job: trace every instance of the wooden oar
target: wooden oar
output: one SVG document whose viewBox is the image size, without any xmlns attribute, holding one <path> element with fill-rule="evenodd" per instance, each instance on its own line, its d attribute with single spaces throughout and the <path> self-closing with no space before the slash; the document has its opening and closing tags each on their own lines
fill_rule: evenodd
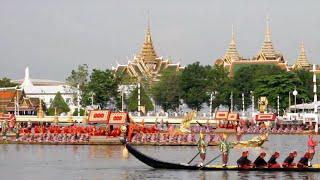
<svg viewBox="0 0 320 180">
<path fill-rule="evenodd" d="M 203 124 L 199 123 L 201 122 L 196 121 L 197 125 L 198 123 L 202 128 Z"/>
<path fill-rule="evenodd" d="M 200 153 L 199 151 L 187 164 L 190 164 Z"/>
<path fill-rule="evenodd" d="M 186 164 L 190 164 L 200 153 L 200 150 L 199 152 Z M 200 126 L 204 126 L 201 124 L 197 121 L 196 121 Z"/>
<path fill-rule="evenodd" d="M 219 155 L 215 157 L 211 160 L 205 164 L 199 169 L 201 169 L 214 161 L 222 155 L 223 154 L 219 154 Z"/>
</svg>

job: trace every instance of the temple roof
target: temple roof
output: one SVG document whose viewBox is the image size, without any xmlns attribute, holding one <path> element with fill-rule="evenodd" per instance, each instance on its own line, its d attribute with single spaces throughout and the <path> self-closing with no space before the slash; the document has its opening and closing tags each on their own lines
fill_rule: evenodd
<svg viewBox="0 0 320 180">
<path fill-rule="evenodd" d="M 141 59 L 146 63 L 157 63 L 157 55 L 154 48 L 152 39 L 150 27 L 149 22 L 148 24 L 147 31 L 144 43 L 143 44 L 141 51 L 137 57 L 140 59 Z"/>
<path fill-rule="evenodd" d="M 229 45 L 228 49 L 224 57 L 226 60 L 231 61 L 235 61 L 240 59 L 239 54 L 237 50 L 235 38 L 235 35 L 234 30 L 232 25 L 232 34 L 231 41 Z M 230 61 L 229 63 L 231 63 Z"/>
<path fill-rule="evenodd" d="M 165 69 L 173 69 L 178 71 L 182 69 L 184 67 L 181 67 L 179 63 L 177 64 L 172 64 L 170 60 L 168 59 L 164 59 L 161 57 L 157 56 L 153 44 L 150 27 L 150 23 L 148 21 L 147 31 L 145 39 L 140 52 L 137 56 L 134 56 L 132 61 L 128 61 L 127 65 L 123 65 L 117 64 L 117 67 L 113 68 L 116 74 L 126 74 L 130 76 L 131 77 L 150 83 L 158 81 L 161 74 Z"/>
<path fill-rule="evenodd" d="M 266 32 L 263 44 L 258 55 L 258 57 L 257 59 L 261 59 L 259 57 L 260 57 L 264 60 L 271 60 L 276 59 L 276 54 L 274 49 L 273 46 L 271 39 L 271 35 L 269 23 L 269 19 L 267 16 L 266 28 Z"/>
<path fill-rule="evenodd" d="M 293 68 L 310 68 L 310 64 L 307 58 L 304 45 L 305 44 L 301 43 L 300 52 L 300 53 L 296 62 L 293 66 Z"/>
</svg>

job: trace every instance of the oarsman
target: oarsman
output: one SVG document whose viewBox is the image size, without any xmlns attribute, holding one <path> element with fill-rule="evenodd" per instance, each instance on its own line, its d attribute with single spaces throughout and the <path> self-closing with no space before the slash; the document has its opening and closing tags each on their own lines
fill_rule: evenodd
<svg viewBox="0 0 320 180">
<path fill-rule="evenodd" d="M 248 151 L 244 151 L 243 153 L 242 151 L 242 156 L 237 160 L 237 164 L 239 168 L 242 168 L 247 169 L 252 167 L 252 163 L 251 162 L 248 158 L 249 153 Z"/>
<path fill-rule="evenodd" d="M 267 167 L 267 163 L 264 158 L 265 158 L 266 154 L 265 152 L 261 152 L 260 154 L 256 159 L 253 164 L 253 167 L 259 168 L 263 168 Z"/>
<path fill-rule="evenodd" d="M 271 157 L 268 162 L 268 168 L 279 168 L 282 166 L 276 161 L 277 159 L 277 158 L 281 155 L 277 152 L 275 152 Z"/>
<path fill-rule="evenodd" d="M 227 141 L 227 136 L 226 134 L 222 134 L 221 139 L 219 146 L 220 151 L 222 155 L 223 168 L 224 167 L 226 167 L 228 162 L 228 156 L 231 148 L 231 144 Z"/>
<path fill-rule="evenodd" d="M 288 168 L 295 167 L 296 165 L 296 163 L 293 163 L 294 159 L 297 155 L 297 153 L 298 152 L 294 151 L 288 154 L 290 155 L 285 159 L 283 164 L 282 165 L 283 168 Z"/>
<path fill-rule="evenodd" d="M 305 154 L 299 161 L 297 165 L 298 168 L 304 168 L 308 167 L 309 157 L 310 157 L 308 152 L 306 153 Z"/>
<path fill-rule="evenodd" d="M 315 147 L 317 146 L 317 142 L 314 140 L 313 139 L 313 135 L 309 134 L 311 135 L 308 135 L 308 143 L 307 141 L 308 145 L 308 149 L 309 157 L 308 166 L 311 167 L 312 167 L 311 162 L 315 153 Z"/>
<path fill-rule="evenodd" d="M 239 122 L 237 123 L 236 134 L 236 140 L 239 142 L 241 140 L 242 132 L 241 127 Z"/>
<path fill-rule="evenodd" d="M 16 140 L 14 141 L 18 141 L 19 137 L 20 133 L 19 135 L 20 127 L 21 129 L 20 123 L 16 123 L 14 126 L 13 130 L 15 134 Z"/>
<path fill-rule="evenodd" d="M 200 135 L 200 137 L 197 143 L 198 149 L 200 154 L 201 162 L 199 165 L 199 166 L 203 166 L 203 163 L 206 157 L 206 149 L 207 145 L 205 141 L 205 133 L 201 132 Z"/>
<path fill-rule="evenodd" d="M 2 135 L 4 141 L 5 139 L 6 141 L 7 137 L 8 124 L 7 120 L 4 120 L 2 123 L 1 128 L 2 126 Z"/>
</svg>

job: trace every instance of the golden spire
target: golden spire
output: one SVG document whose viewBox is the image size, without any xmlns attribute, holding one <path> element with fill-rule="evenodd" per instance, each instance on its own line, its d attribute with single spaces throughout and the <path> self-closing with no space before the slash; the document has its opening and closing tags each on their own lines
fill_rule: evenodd
<svg viewBox="0 0 320 180">
<path fill-rule="evenodd" d="M 260 55 L 261 53 L 266 59 L 267 60 L 274 60 L 276 58 L 276 54 L 271 41 L 271 34 L 269 22 L 269 18 L 267 15 L 266 22 L 266 32 L 264 41 L 262 47 L 260 51 Z"/>
<path fill-rule="evenodd" d="M 269 22 L 269 18 L 267 15 L 266 20 L 266 29 L 265 42 L 271 42 L 271 38 L 270 27 Z"/>
<path fill-rule="evenodd" d="M 310 65 L 307 58 L 305 49 L 304 44 L 302 41 L 300 49 L 300 53 L 296 62 L 294 66 L 294 68 L 299 68 L 299 67 L 303 68 L 307 68 L 311 66 Z"/>
<path fill-rule="evenodd" d="M 148 63 L 154 63 L 156 60 L 157 56 L 153 46 L 152 37 L 151 35 L 150 24 L 149 16 L 148 15 L 147 31 L 144 43 L 143 44 L 142 49 L 139 55 L 138 55 L 144 62 Z"/>
<path fill-rule="evenodd" d="M 226 60 L 227 58 L 231 60 L 229 61 L 235 61 L 240 59 L 239 56 L 239 54 L 237 50 L 236 45 L 235 37 L 234 28 L 232 24 L 232 34 L 231 41 L 229 45 L 228 49 L 225 55 Z"/>
</svg>

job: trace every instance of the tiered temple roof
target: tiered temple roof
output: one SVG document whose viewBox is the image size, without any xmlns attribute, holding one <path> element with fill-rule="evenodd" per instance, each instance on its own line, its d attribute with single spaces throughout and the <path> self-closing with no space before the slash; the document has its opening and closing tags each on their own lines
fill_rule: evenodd
<svg viewBox="0 0 320 180">
<path fill-rule="evenodd" d="M 150 83 L 158 81 L 161 74 L 165 69 L 172 69 L 178 71 L 184 68 L 182 67 L 181 67 L 179 63 L 175 64 L 172 64 L 169 59 L 164 59 L 156 54 L 153 44 L 150 27 L 149 22 L 148 25 L 145 39 L 140 52 L 137 56 L 134 56 L 133 60 L 128 62 L 126 65 L 122 65 L 118 64 L 116 68 L 113 68 L 115 72 L 119 75 L 120 74 L 125 76 L 129 76 L 137 79 L 143 81 Z"/>
<path fill-rule="evenodd" d="M 241 57 L 240 57 L 238 52 L 236 43 L 235 39 L 235 35 L 234 30 L 232 25 L 232 31 L 231 40 L 229 44 L 229 46 L 225 54 L 222 58 L 218 59 L 216 63 L 220 64 L 224 64 L 225 66 L 229 66 L 235 61 L 237 61 L 241 60 Z"/>
<path fill-rule="evenodd" d="M 311 66 L 307 58 L 305 49 L 304 44 L 305 43 L 301 43 L 300 52 L 300 53 L 297 60 L 296 59 L 296 63 L 291 67 L 294 69 L 311 69 Z"/>
<path fill-rule="evenodd" d="M 19 109 L 20 113 L 22 111 L 33 111 L 34 114 L 38 108 L 40 103 L 39 98 L 32 98 L 26 97 L 25 93 L 24 91 L 20 89 L 16 89 L 15 87 L 11 88 L 0 88 L 0 112 L 6 111 L 9 112 L 13 112 L 16 110 L 14 109 Z"/>
<path fill-rule="evenodd" d="M 276 57 L 276 53 L 273 47 L 273 45 L 271 39 L 271 35 L 269 23 L 269 19 L 267 16 L 266 31 L 266 32 L 263 44 L 260 51 L 257 56 L 256 60 L 274 60 L 278 57 Z"/>
<path fill-rule="evenodd" d="M 232 30 L 232 38 L 228 48 L 227 52 L 223 58 L 220 58 L 216 60 L 215 64 L 223 65 L 225 67 L 229 69 L 231 77 L 235 71 L 241 67 L 251 65 L 274 65 L 280 67 L 281 69 L 285 69 L 288 70 L 287 62 L 284 59 L 283 55 L 275 52 L 271 39 L 271 34 L 269 22 L 269 20 L 267 17 L 266 30 L 264 41 L 262 46 L 258 54 L 251 59 L 249 58 L 244 58 L 240 57 L 238 52 L 236 48 L 235 38 L 234 37 L 234 33 Z"/>
</svg>

